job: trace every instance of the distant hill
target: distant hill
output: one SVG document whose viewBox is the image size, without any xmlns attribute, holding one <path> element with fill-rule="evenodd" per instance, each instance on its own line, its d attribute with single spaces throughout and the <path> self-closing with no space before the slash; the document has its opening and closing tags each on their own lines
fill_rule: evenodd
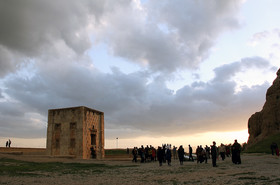
<svg viewBox="0 0 280 185">
<path fill-rule="evenodd" d="M 274 135 L 268 136 L 262 140 L 256 143 L 249 146 L 248 145 L 244 152 L 247 153 L 266 153 L 271 154 L 270 144 L 271 146 L 272 142 L 275 142 L 278 146 L 279 148 L 280 146 L 280 133 Z"/>
</svg>

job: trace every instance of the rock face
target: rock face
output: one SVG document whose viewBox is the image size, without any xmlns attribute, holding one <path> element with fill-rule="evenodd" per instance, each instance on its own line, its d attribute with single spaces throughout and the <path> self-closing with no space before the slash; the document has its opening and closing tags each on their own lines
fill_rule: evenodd
<svg viewBox="0 0 280 185">
<path fill-rule="evenodd" d="M 277 77 L 274 81 L 271 87 L 267 90 L 266 97 L 266 101 L 264 105 L 262 110 L 259 112 L 257 112 L 250 117 L 248 123 L 248 128 L 249 134 L 248 145 L 250 145 L 262 140 L 266 137 L 270 135 L 275 134 L 280 132 L 280 68 L 277 73 Z"/>
</svg>

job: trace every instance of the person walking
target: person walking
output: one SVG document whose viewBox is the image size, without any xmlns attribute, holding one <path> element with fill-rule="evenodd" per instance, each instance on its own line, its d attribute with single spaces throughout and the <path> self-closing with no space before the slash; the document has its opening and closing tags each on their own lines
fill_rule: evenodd
<svg viewBox="0 0 280 185">
<path fill-rule="evenodd" d="M 192 154 L 193 150 L 191 146 L 189 144 L 189 162 L 190 160 L 194 161 Z"/>
</svg>

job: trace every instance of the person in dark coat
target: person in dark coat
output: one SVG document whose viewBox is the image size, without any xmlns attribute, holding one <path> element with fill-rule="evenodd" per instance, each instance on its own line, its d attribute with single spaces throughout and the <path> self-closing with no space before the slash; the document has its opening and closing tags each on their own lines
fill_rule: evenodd
<svg viewBox="0 0 280 185">
<path fill-rule="evenodd" d="M 241 159 L 240 154 L 241 150 L 241 146 L 237 141 L 236 139 L 234 143 L 232 146 L 232 162 L 235 164 L 241 164 Z"/>
<path fill-rule="evenodd" d="M 217 167 L 216 163 L 217 155 L 217 150 L 216 143 L 217 142 L 213 141 L 213 145 L 211 147 L 211 151 L 212 163 L 213 167 Z"/>
<path fill-rule="evenodd" d="M 172 156 L 171 152 L 170 147 L 167 147 L 166 154 L 166 159 L 168 163 L 169 166 L 171 166 L 171 160 Z"/>
<path fill-rule="evenodd" d="M 9 142 L 8 145 L 10 149 L 11 144 L 11 140 L 9 138 Z"/>
<path fill-rule="evenodd" d="M 183 146 L 181 145 L 178 150 L 178 154 L 180 165 L 183 165 L 184 157 L 184 152 L 185 154 Z"/>
<path fill-rule="evenodd" d="M 274 142 L 272 142 L 271 146 L 270 146 L 272 154 L 273 156 L 274 154 L 274 150 L 276 154 L 276 152 L 277 144 Z"/>
<path fill-rule="evenodd" d="M 132 149 L 133 158 L 132 162 L 137 162 L 137 159 L 138 151 L 137 147 L 134 147 L 133 151 Z"/>
<path fill-rule="evenodd" d="M 159 146 L 157 150 L 157 158 L 159 162 L 159 166 L 162 166 L 163 159 L 165 154 L 164 150 Z"/>
</svg>

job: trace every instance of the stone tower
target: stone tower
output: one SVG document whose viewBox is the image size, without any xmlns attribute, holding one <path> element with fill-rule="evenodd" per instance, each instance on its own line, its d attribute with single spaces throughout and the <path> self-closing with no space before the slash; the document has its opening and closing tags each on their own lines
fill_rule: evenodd
<svg viewBox="0 0 280 185">
<path fill-rule="evenodd" d="M 73 156 L 77 158 L 88 159 L 92 158 L 92 150 L 95 154 L 95 158 L 100 159 L 104 158 L 104 113 L 96 110 L 82 106 L 80 107 L 74 107 L 58 109 L 54 109 L 48 110 L 48 117 L 47 140 L 47 154 L 53 156 Z"/>
</svg>

